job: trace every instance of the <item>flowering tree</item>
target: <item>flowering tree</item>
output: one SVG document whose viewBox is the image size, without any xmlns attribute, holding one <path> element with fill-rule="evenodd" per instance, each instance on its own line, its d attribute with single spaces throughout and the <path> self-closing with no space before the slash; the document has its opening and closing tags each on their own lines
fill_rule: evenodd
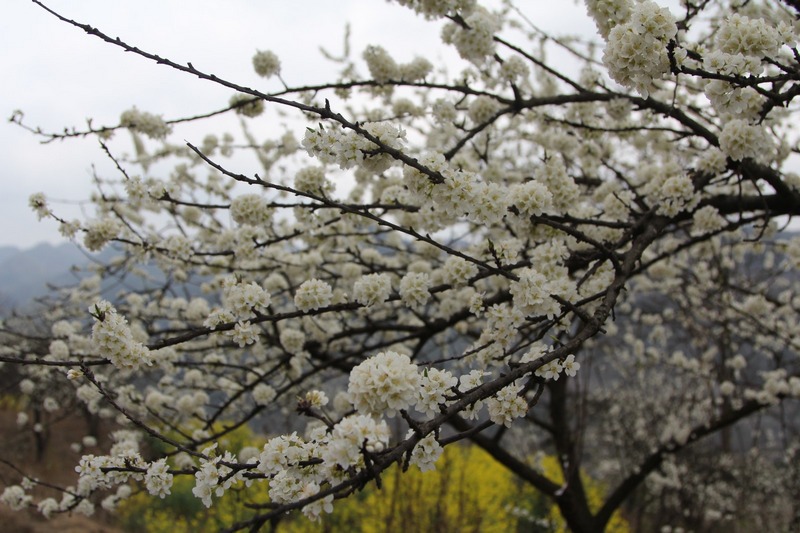
<svg viewBox="0 0 800 533">
<path fill-rule="evenodd" d="M 194 476 L 194 493 L 207 507 L 227 492 L 256 484 L 251 517 L 230 528 L 254 530 L 296 508 L 315 521 L 342 499 L 374 481 L 392 464 L 431 470 L 445 446 L 468 438 L 553 501 L 573 531 L 602 531 L 626 500 L 646 508 L 653 499 L 679 524 L 711 528 L 760 503 L 736 480 L 755 475 L 783 506 L 768 518 L 783 528 L 793 518 L 782 515 L 798 498 L 797 476 L 787 469 L 798 443 L 789 400 L 800 397 L 797 272 L 800 242 L 777 229 L 800 210 L 800 176 L 790 171 L 798 151 L 793 100 L 799 92 L 798 13 L 794 1 L 687 1 L 672 11 L 649 0 L 585 0 L 602 43 L 545 35 L 510 3 L 493 12 L 473 0 L 393 2 L 442 23 L 442 40 L 464 60 L 457 73 L 438 70 L 424 57 L 401 63 L 378 44 L 342 58 L 340 79 L 312 86 L 295 86 L 280 77 L 281 60 L 270 51 L 255 52 L 253 69 L 283 86 L 272 91 L 251 88 L 141 49 L 35 2 L 52 15 L 120 49 L 233 90 L 225 108 L 186 119 L 166 119 L 134 108 L 122 113 L 119 124 L 49 133 L 14 120 L 48 140 L 95 135 L 118 173 L 99 177 L 94 214 L 85 220 L 67 220 L 39 194 L 30 206 L 92 252 L 113 243 L 120 256 L 77 285 L 55 294 L 45 316 L 53 324 L 45 339 L 16 338 L 1 357 L 22 375 L 21 390 L 48 409 L 58 409 L 54 390 L 123 426 L 107 453 L 82 457 L 77 482 L 58 497 L 33 497 L 34 480 L 6 488 L 1 499 L 16 509 L 36 505 L 44 515 L 71 510 L 90 513 L 97 501 L 110 510 L 138 485 L 155 497 L 168 496 L 174 476 Z M 226 113 L 242 115 L 245 144 L 226 134 L 175 145 L 169 138 L 172 124 Z M 226 433 L 264 423 L 270 436 L 261 449 L 225 450 Z M 260 142 L 249 131 L 274 109 L 286 111 L 300 124 Z M 108 145 L 112 136 L 125 128 L 133 135 L 136 157 L 121 157 Z M 609 483 L 604 502 L 589 502 L 581 471 Z M 581 67 L 572 73 L 546 61 L 546 50 L 567 52 Z M 552 478 L 536 465 L 537 452 L 558 456 L 562 475 Z M 275 420 L 283 408 L 300 413 L 282 435 Z M 240 150 L 255 151 L 259 169 L 236 160 Z M 140 446 L 143 435 L 160 443 L 156 450 Z M 753 431 L 762 431 L 742 442 L 734 430 Z"/>
</svg>

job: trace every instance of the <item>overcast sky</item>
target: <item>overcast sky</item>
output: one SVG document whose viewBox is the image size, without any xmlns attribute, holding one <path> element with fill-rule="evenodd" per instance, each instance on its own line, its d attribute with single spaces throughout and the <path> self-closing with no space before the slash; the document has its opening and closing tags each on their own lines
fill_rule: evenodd
<svg viewBox="0 0 800 533">
<path fill-rule="evenodd" d="M 52 219 L 39 222 L 27 205 L 29 195 L 41 191 L 58 200 L 76 202 L 90 195 L 92 168 L 105 169 L 110 165 L 94 139 L 77 139 L 41 145 L 39 138 L 6 121 L 17 108 L 25 112 L 25 123 L 51 131 L 84 126 L 88 117 L 97 125 L 116 125 L 121 112 L 134 106 L 170 119 L 224 107 L 232 92 L 125 52 L 60 21 L 29 0 L 5 0 L 0 25 L 0 70 L 0 111 L 4 119 L 0 126 L 0 244 L 28 247 L 42 241 L 63 242 Z M 320 45 L 335 53 L 341 51 L 345 23 L 351 22 L 353 54 L 359 56 L 367 44 L 382 44 L 401 62 L 422 54 L 434 63 L 451 61 L 453 51 L 445 51 L 439 40 L 440 22 L 429 22 L 415 16 L 410 10 L 378 0 L 261 0 L 195 0 L 191 2 L 167 0 L 44 0 L 45 4 L 65 16 L 93 26 L 128 43 L 246 85 L 269 89 L 274 81 L 262 81 L 252 72 L 251 57 L 256 50 L 273 50 L 282 60 L 282 76 L 289 85 L 328 81 L 335 77 L 336 67 L 321 58 Z M 584 7 L 573 1 L 527 0 L 518 3 L 538 26 L 560 33 L 578 33 L 593 37 L 594 25 L 584 14 Z M 176 130 L 182 137 L 199 143 L 208 128 Z M 54 203 L 58 212 L 73 213 L 80 207 Z"/>
</svg>

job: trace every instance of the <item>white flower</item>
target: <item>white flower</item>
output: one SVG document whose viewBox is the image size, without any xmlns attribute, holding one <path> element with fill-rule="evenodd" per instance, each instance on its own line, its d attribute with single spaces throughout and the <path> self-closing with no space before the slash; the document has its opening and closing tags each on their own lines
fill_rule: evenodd
<svg viewBox="0 0 800 533">
<path fill-rule="evenodd" d="M 148 492 L 152 495 L 162 498 L 170 494 L 170 488 L 172 484 L 173 475 L 168 472 L 168 466 L 166 462 L 166 458 L 163 458 L 150 464 L 145 475 L 145 482 Z"/>
<path fill-rule="evenodd" d="M 468 114 L 474 125 L 480 124 L 486 122 L 491 119 L 500 108 L 500 104 L 493 98 L 486 96 L 480 96 L 473 100 L 469 107 Z"/>
<path fill-rule="evenodd" d="M 163 239 L 158 246 L 166 251 L 168 255 L 182 261 L 185 261 L 191 258 L 193 254 L 192 243 L 188 238 L 183 235 L 170 235 Z"/>
<path fill-rule="evenodd" d="M 443 447 L 439 444 L 434 435 L 431 433 L 417 443 L 412 452 L 409 463 L 418 467 L 421 472 L 431 471 L 435 469 L 435 464 L 441 456 L 443 452 Z M 410 430 L 407 438 L 413 434 L 413 430 Z"/>
<path fill-rule="evenodd" d="M 303 506 L 301 510 L 305 517 L 314 522 L 318 521 L 321 517 L 322 512 L 330 514 L 333 510 L 333 502 L 334 496 L 330 494 L 307 505 Z M 312 480 L 304 485 L 299 494 L 298 499 L 310 497 L 318 493 L 320 489 L 320 485 Z"/>
<path fill-rule="evenodd" d="M 268 441 L 264 446 L 259 458 L 259 462 L 258 469 L 263 473 L 269 475 L 277 473 L 297 464 L 301 461 L 308 459 L 309 454 L 304 441 L 294 431 L 292 434 L 273 438 Z"/>
<path fill-rule="evenodd" d="M 333 296 L 331 287 L 326 282 L 316 279 L 312 279 L 306 281 L 300 286 L 295 294 L 294 302 L 298 309 L 304 312 L 321 308 L 330 305 Z"/>
<path fill-rule="evenodd" d="M 367 64 L 370 74 L 374 80 L 380 83 L 400 79 L 400 72 L 397 64 L 383 47 L 379 46 L 368 46 L 363 53 L 363 57 Z"/>
<path fill-rule="evenodd" d="M 305 344 L 306 336 L 302 331 L 291 328 L 286 328 L 281 331 L 279 337 L 280 343 L 287 352 L 291 354 L 297 354 L 302 352 Z"/>
<path fill-rule="evenodd" d="M 321 455 L 325 463 L 329 465 L 338 465 L 344 469 L 354 466 L 361 468 L 364 464 L 362 447 L 368 452 L 375 453 L 382 451 L 389 444 L 390 431 L 388 426 L 384 420 L 377 421 L 371 416 L 358 414 L 349 416 L 341 420 L 333 429 L 327 443 L 321 448 Z"/>
<path fill-rule="evenodd" d="M 516 382 L 505 387 L 486 401 L 490 420 L 497 425 L 502 424 L 509 428 L 514 419 L 525 416 L 529 407 L 524 397 L 518 395 L 524 387 Z"/>
<path fill-rule="evenodd" d="M 546 380 L 551 380 L 557 381 L 563 368 L 561 364 L 558 360 L 553 360 L 538 368 L 534 373 L 537 376 L 541 377 Z"/>
<path fill-rule="evenodd" d="M 264 103 L 261 99 L 245 93 L 236 93 L 229 99 L 229 105 L 234 108 L 236 113 L 248 117 L 253 118 L 262 114 L 264 110 Z"/>
<path fill-rule="evenodd" d="M 152 357 L 148 348 L 141 343 L 134 340 L 133 335 L 124 317 L 120 316 L 109 302 L 101 300 L 89 309 L 95 319 L 92 331 L 92 341 L 95 348 L 101 356 L 108 358 L 115 367 L 133 370 L 137 369 L 143 365 L 152 365 Z"/>
<path fill-rule="evenodd" d="M 751 158 L 761 162 L 769 162 L 774 152 L 774 144 L 766 129 L 761 126 L 751 125 L 741 119 L 734 119 L 727 123 L 719 137 L 720 148 L 727 156 L 736 161 L 740 161 L 746 158 Z"/>
<path fill-rule="evenodd" d="M 411 82 L 422 80 L 433 70 L 433 66 L 431 62 L 424 58 L 420 57 L 415 57 L 411 62 L 402 64 L 400 66 L 400 79 L 404 81 Z"/>
<path fill-rule="evenodd" d="M 239 347 L 243 347 L 247 345 L 255 343 L 259 339 L 259 334 L 258 332 L 249 321 L 238 321 L 233 330 L 228 332 L 233 341 L 237 343 Z"/>
<path fill-rule="evenodd" d="M 471 278 L 477 275 L 479 271 L 477 266 L 473 263 L 457 256 L 449 256 L 442 268 L 443 281 L 454 286 L 462 286 L 467 284 Z"/>
<path fill-rule="evenodd" d="M 59 404 L 54 398 L 50 397 L 45 397 L 42 405 L 45 411 L 52 413 L 59 409 Z"/>
<path fill-rule="evenodd" d="M 94 505 L 88 498 L 83 498 L 74 509 L 75 512 L 81 514 L 85 516 L 93 516 L 95 509 Z"/>
<path fill-rule="evenodd" d="M 355 408 L 366 414 L 379 415 L 384 414 L 392 418 L 397 411 L 408 408 L 416 402 L 420 380 L 416 365 L 411 362 L 408 356 L 388 350 L 366 360 L 351 370 L 349 381 L 348 392 Z"/>
<path fill-rule="evenodd" d="M 270 51 L 259 51 L 253 56 L 252 61 L 255 72 L 260 76 L 266 78 L 279 74 L 281 65 L 277 55 Z"/>
<path fill-rule="evenodd" d="M 249 283 L 237 283 L 226 286 L 223 292 L 222 299 L 224 306 L 233 312 L 235 316 L 250 318 L 254 316 L 254 312 L 265 313 L 271 301 L 270 294 L 254 281 Z"/>
<path fill-rule="evenodd" d="M 359 303 L 368 307 L 386 301 L 391 293 L 391 282 L 388 274 L 376 274 L 363 275 L 359 280 L 355 282 L 353 289 L 353 298 Z"/>
<path fill-rule="evenodd" d="M 684 210 L 691 209 L 700 200 L 696 194 L 693 183 L 688 175 L 672 176 L 665 180 L 657 194 L 660 204 L 657 213 L 668 216 L 674 216 Z"/>
<path fill-rule="evenodd" d="M 313 390 L 306 393 L 304 400 L 312 407 L 320 408 L 328 404 L 329 400 L 325 392 L 318 390 Z"/>
<path fill-rule="evenodd" d="M 633 4 L 632 0 L 586 0 L 587 10 L 590 15 L 595 21 L 599 32 L 602 37 L 606 38 L 613 27 L 619 24 L 624 23 L 630 20 Z"/>
<path fill-rule="evenodd" d="M 50 210 L 47 204 L 45 195 L 42 193 L 33 193 L 29 198 L 29 207 L 35 211 L 39 219 L 40 220 L 50 215 Z"/>
<path fill-rule="evenodd" d="M 727 224 L 727 220 L 719 214 L 718 210 L 714 206 L 707 205 L 697 210 L 693 216 L 693 225 L 691 231 L 693 235 L 700 235 L 713 232 L 722 228 Z"/>
<path fill-rule="evenodd" d="M 553 195 L 548 189 L 546 185 L 537 180 L 531 180 L 524 183 L 513 185 L 510 191 L 510 198 L 511 204 L 517 208 L 522 216 L 538 216 L 553 209 Z"/>
<path fill-rule="evenodd" d="M 449 372 L 445 370 L 441 370 L 433 368 L 429 368 L 424 371 L 420 380 L 419 398 L 416 404 L 416 410 L 425 413 L 428 417 L 440 413 L 440 405 L 446 403 L 446 396 L 452 393 L 452 389 L 458 384 L 458 379 Z"/>
<path fill-rule="evenodd" d="M 50 518 L 53 512 L 59 510 L 59 505 L 57 501 L 53 498 L 46 498 L 41 500 L 37 506 L 38 511 L 47 519 L 51 519 Z"/>
<path fill-rule="evenodd" d="M 779 48 L 783 45 L 783 40 L 778 30 L 763 19 L 752 19 L 734 12 L 721 26 L 715 34 L 717 47 L 720 51 L 731 54 L 741 54 L 760 58 L 765 57 L 773 57 L 777 55 Z"/>
<path fill-rule="evenodd" d="M 326 178 L 324 168 L 316 166 L 314 167 L 305 167 L 301 169 L 296 173 L 294 182 L 296 190 L 317 195 L 328 196 L 334 189 L 333 183 Z"/>
<path fill-rule="evenodd" d="M 245 194 L 235 197 L 231 203 L 230 214 L 233 220 L 237 223 L 242 225 L 246 224 L 254 226 L 261 226 L 269 222 L 271 215 L 271 211 L 266 200 L 263 196 L 256 194 Z"/>
<path fill-rule="evenodd" d="M 622 85 L 633 88 L 646 97 L 653 86 L 653 81 L 661 78 L 670 72 L 670 66 L 666 43 L 678 33 L 675 20 L 667 8 L 662 8 L 650 0 L 634 5 L 631 19 L 610 29 L 603 60 L 612 78 Z"/>
<path fill-rule="evenodd" d="M 140 111 L 135 107 L 122 113 L 120 120 L 120 125 L 141 133 L 153 139 L 164 139 L 171 131 L 171 127 L 167 125 L 161 116 L 158 116 L 148 113 Z"/>
<path fill-rule="evenodd" d="M 529 67 L 521 57 L 516 55 L 513 55 L 504 61 L 500 69 L 500 73 L 502 77 L 513 83 L 518 83 L 520 79 L 525 79 L 530 75 Z"/>
<path fill-rule="evenodd" d="M 98 219 L 87 223 L 86 232 L 84 236 L 84 244 L 88 250 L 94 252 L 99 251 L 111 240 L 119 236 L 120 226 L 116 220 L 109 218 Z"/>
<path fill-rule="evenodd" d="M 421 310 L 429 299 L 430 295 L 429 289 L 431 282 L 428 274 L 421 272 L 409 272 L 400 280 L 399 292 L 403 303 L 410 308 L 416 310 Z"/>
<path fill-rule="evenodd" d="M 532 268 L 525 268 L 518 271 L 519 280 L 511 283 L 510 290 L 516 308 L 525 315 L 537 315 L 544 314 L 551 317 L 558 313 L 559 307 L 555 301 L 550 297 L 551 293 L 558 293 L 551 282 L 541 273 Z"/>
<path fill-rule="evenodd" d="M 19 384 L 20 391 L 24 394 L 30 395 L 35 391 L 36 385 L 32 380 L 25 378 L 20 381 Z"/>
<path fill-rule="evenodd" d="M 574 354 L 569 354 L 562 364 L 562 368 L 565 374 L 570 377 L 574 377 L 579 369 L 581 365 L 575 359 Z"/>
<path fill-rule="evenodd" d="M 0 502 L 1 502 L 9 506 L 12 510 L 17 511 L 24 509 L 30 505 L 32 501 L 32 497 L 26 493 L 22 487 L 18 485 L 13 485 L 5 488 L 0 498 Z"/>
<path fill-rule="evenodd" d="M 485 9 L 478 6 L 466 19 L 467 28 L 451 24 L 445 26 L 442 37 L 444 42 L 453 44 L 461 57 L 476 64 L 482 64 L 486 58 L 494 54 L 495 44 L 493 39 L 494 33 L 500 30 L 501 25 L 499 20 Z"/>
</svg>

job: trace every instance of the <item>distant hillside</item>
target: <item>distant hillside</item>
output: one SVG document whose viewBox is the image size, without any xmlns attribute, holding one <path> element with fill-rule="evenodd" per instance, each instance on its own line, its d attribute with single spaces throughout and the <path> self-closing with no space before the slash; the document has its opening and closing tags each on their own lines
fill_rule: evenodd
<svg viewBox="0 0 800 533">
<path fill-rule="evenodd" d="M 69 271 L 72 266 L 83 266 L 91 261 L 90 257 L 76 245 L 70 242 L 58 245 L 43 243 L 24 250 L 9 246 L 0 246 L 0 310 L 25 304 L 33 298 L 47 294 L 47 283 L 63 285 L 75 280 L 75 276 Z"/>
<path fill-rule="evenodd" d="M 0 246 L 0 316 L 13 308 L 21 309 L 31 304 L 33 299 L 48 294 L 48 285 L 62 287 L 73 285 L 86 276 L 86 267 L 95 263 L 106 264 L 122 252 L 117 248 L 108 245 L 100 252 L 90 254 L 74 243 L 68 242 L 57 245 L 43 243 L 24 250 L 11 246 Z M 112 279 L 105 280 L 101 286 L 101 295 L 113 302 L 118 298 L 120 293 L 139 291 L 146 283 L 136 275 L 128 275 L 121 286 L 118 280 Z M 154 263 L 140 266 L 146 274 L 146 278 L 157 283 L 164 279 L 164 275 Z M 200 295 L 199 286 L 195 283 L 184 287 L 185 292 L 192 296 Z"/>
<path fill-rule="evenodd" d="M 4 260 L 13 255 L 19 253 L 19 248 L 12 246 L 0 246 L 0 262 L 4 261 Z"/>
</svg>

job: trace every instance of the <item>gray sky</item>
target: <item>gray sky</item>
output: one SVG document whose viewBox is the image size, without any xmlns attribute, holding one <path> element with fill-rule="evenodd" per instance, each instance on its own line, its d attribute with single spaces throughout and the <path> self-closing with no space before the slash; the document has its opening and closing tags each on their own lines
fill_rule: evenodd
<svg viewBox="0 0 800 533">
<path fill-rule="evenodd" d="M 0 244 L 28 247 L 42 241 L 63 242 L 54 220 L 39 221 L 27 205 L 29 195 L 40 191 L 65 203 L 53 203 L 57 211 L 74 218 L 80 211 L 76 202 L 90 195 L 93 164 L 100 172 L 111 169 L 95 139 L 75 139 L 41 145 L 39 138 L 6 121 L 17 108 L 25 112 L 25 123 L 50 131 L 85 126 L 88 117 L 97 125 L 116 125 L 122 111 L 134 107 L 172 119 L 224 107 L 232 92 L 125 52 L 60 21 L 29 0 L 6 0 L 0 23 L 0 69 L 4 80 L 0 85 L 0 159 Z M 415 16 L 410 10 L 378 0 L 313 0 L 288 2 L 284 0 L 196 0 L 190 3 L 168 0 L 44 0 L 46 5 L 70 18 L 96 27 L 105 33 L 142 48 L 240 83 L 269 90 L 279 88 L 275 80 L 263 81 L 252 72 L 251 57 L 257 49 L 274 51 L 282 59 L 282 76 L 289 85 L 329 81 L 335 76 L 336 66 L 322 59 L 318 46 L 340 53 L 346 21 L 351 23 L 353 56 L 359 56 L 367 44 L 381 44 L 399 61 L 407 61 L 419 54 L 434 62 L 453 62 L 455 55 L 438 41 L 441 22 L 430 22 Z M 536 24 L 551 31 L 594 35 L 594 25 L 584 14 L 582 3 L 529 0 L 519 3 Z M 175 130 L 175 138 L 199 142 L 210 127 L 186 127 Z M 117 135 L 118 149 L 130 149 L 125 135 Z"/>
</svg>

